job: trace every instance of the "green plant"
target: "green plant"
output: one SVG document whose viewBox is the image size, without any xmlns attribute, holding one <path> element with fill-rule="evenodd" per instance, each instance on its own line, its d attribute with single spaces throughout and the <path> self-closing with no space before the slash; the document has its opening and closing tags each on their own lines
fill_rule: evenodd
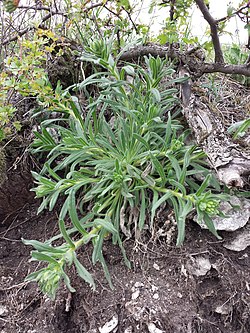
<svg viewBox="0 0 250 333">
<path fill-rule="evenodd" d="M 23 40 L 20 44 L 19 55 L 7 57 L 4 62 L 4 69 L 0 74 L 0 141 L 11 135 L 16 131 L 20 130 L 21 126 L 20 122 L 15 121 L 16 108 L 12 105 L 12 98 L 17 95 L 28 98 L 33 97 L 36 101 L 38 106 L 36 112 L 46 109 L 48 111 L 53 110 L 53 112 L 60 111 L 66 106 L 67 101 L 59 83 L 55 90 L 54 90 L 49 80 L 46 70 L 46 66 L 47 56 L 55 52 L 57 38 L 53 32 L 48 30 L 37 29 L 31 40 Z M 57 55 L 61 55 L 62 50 L 58 50 Z"/>
<path fill-rule="evenodd" d="M 204 221 L 211 232 L 218 237 L 211 218 L 219 213 L 219 202 L 227 197 L 216 193 L 220 191 L 219 185 L 206 167 L 203 151 L 194 146 L 187 146 L 185 142 L 189 132 L 184 131 L 179 121 L 171 118 L 170 110 L 179 103 L 175 95 L 177 91 L 173 86 L 184 79 L 173 79 L 174 70 L 168 62 L 159 58 L 144 57 L 145 65 L 118 65 L 119 56 L 115 60 L 111 53 L 112 41 L 98 41 L 91 44 L 80 58 L 99 66 L 99 72 L 95 73 L 73 88 L 84 93 L 88 101 L 86 118 L 77 99 L 65 92 L 65 101 L 62 110 L 65 117 L 43 121 L 41 132 L 35 132 L 36 138 L 33 144 L 34 153 L 46 152 L 48 158 L 40 173 L 32 172 L 36 182 L 36 197 L 43 198 L 39 212 L 46 208 L 53 210 L 59 197 L 63 197 L 64 202 L 59 215 L 60 234 L 44 243 L 32 240 L 23 242 L 36 248 L 32 253 L 32 259 L 47 262 L 48 266 L 29 275 L 26 279 L 37 281 L 44 292 L 53 297 L 62 278 L 72 292 L 69 278 L 65 271 L 66 267 L 74 264 L 80 276 L 94 288 L 94 281 L 89 272 L 82 266 L 77 258 L 77 250 L 91 240 L 93 247 L 92 260 L 93 264 L 100 262 L 111 287 L 112 285 L 102 251 L 102 245 L 107 235 L 111 235 L 113 243 L 119 245 L 128 266 L 129 265 L 122 242 L 122 235 L 129 237 L 134 228 L 142 230 L 146 224 L 152 229 L 157 208 L 165 202 L 173 208 L 178 228 L 177 245 L 181 245 L 184 239 L 186 218 L 191 211 L 196 210 L 199 222 Z M 99 94 L 93 98 L 88 90 L 88 85 L 95 85 Z M 128 221 L 129 214 L 133 214 L 133 226 L 129 226 Z M 167 77 L 169 81 L 164 83 L 164 89 L 160 87 L 162 79 Z M 202 185 L 196 178 L 197 173 L 203 177 Z M 52 242 L 62 239 L 61 245 L 57 246 Z M 68 219 L 72 224 L 66 226 Z M 104 69 L 101 73 L 100 66 Z"/>
<path fill-rule="evenodd" d="M 49 81 L 45 70 L 46 54 L 53 51 L 55 45 L 48 46 L 49 39 L 56 40 L 56 38 L 53 33 L 49 30 L 45 32 L 38 29 L 31 40 L 23 40 L 19 45 L 19 54 L 5 58 L 3 71 L 0 74 L 0 141 L 4 139 L 17 130 L 20 130 L 21 126 L 19 122 L 13 120 L 15 115 L 16 109 L 12 103 L 12 97 L 19 93 L 22 97 L 34 96 L 39 104 L 48 106 L 48 104 L 53 105 L 54 110 L 58 104 L 53 103 L 54 92 Z"/>
<path fill-rule="evenodd" d="M 241 137 L 245 135 L 247 131 L 250 127 L 250 118 L 249 118 L 242 121 L 240 121 L 234 124 L 228 128 L 228 131 L 230 134 L 234 132 L 233 137 L 235 139 L 239 137 Z"/>
<path fill-rule="evenodd" d="M 238 65 L 246 63 L 247 59 L 248 59 L 249 53 L 243 46 L 233 43 L 232 45 L 228 45 L 224 47 L 224 53 L 225 61 L 230 64 Z M 233 78 L 243 84 L 247 86 L 250 84 L 250 80 L 247 76 L 239 75 L 232 75 Z"/>
<path fill-rule="evenodd" d="M 12 13 L 17 7 L 19 3 L 19 0 L 3 0 L 3 3 L 5 8 L 7 12 Z"/>
</svg>

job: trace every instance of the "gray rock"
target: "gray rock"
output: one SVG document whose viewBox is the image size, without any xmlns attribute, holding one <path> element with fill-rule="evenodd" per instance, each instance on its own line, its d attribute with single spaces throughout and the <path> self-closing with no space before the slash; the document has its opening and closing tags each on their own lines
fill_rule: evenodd
<svg viewBox="0 0 250 333">
<path fill-rule="evenodd" d="M 228 242 L 223 245 L 224 247 L 230 250 L 239 252 L 240 251 L 244 251 L 249 245 L 250 247 L 250 228 L 245 228 L 247 229 L 242 230 L 242 232 L 237 235 L 232 241 Z"/>
<path fill-rule="evenodd" d="M 213 220 L 215 226 L 217 230 L 232 231 L 238 230 L 239 229 L 245 226 L 249 220 L 250 216 L 250 200 L 245 198 L 239 198 L 235 196 L 232 196 L 231 201 L 230 199 L 231 204 L 227 202 L 222 202 L 220 206 L 221 211 L 227 216 L 226 218 L 222 217 L 214 217 Z M 207 229 L 207 227 L 204 222 L 203 224 L 202 222 L 201 227 Z M 197 220 L 196 217 L 195 220 Z"/>
<path fill-rule="evenodd" d="M 192 258 L 192 260 L 188 263 L 187 264 L 187 269 L 190 274 L 197 276 L 202 276 L 206 275 L 209 270 L 210 270 L 212 266 L 208 258 L 206 258 L 202 256 L 197 256 L 199 257 Z"/>
<path fill-rule="evenodd" d="M 114 315 L 109 322 L 106 322 L 105 325 L 99 328 L 99 332 L 102 333 L 109 333 L 113 331 L 117 328 L 118 324 L 118 316 L 119 315 L 115 314 Z"/>
</svg>

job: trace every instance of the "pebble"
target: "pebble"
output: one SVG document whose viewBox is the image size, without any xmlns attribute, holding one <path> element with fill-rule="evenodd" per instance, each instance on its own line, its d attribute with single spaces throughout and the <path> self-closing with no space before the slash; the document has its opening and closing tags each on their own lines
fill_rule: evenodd
<svg viewBox="0 0 250 333">
<path fill-rule="evenodd" d="M 153 296 L 154 299 L 159 299 L 159 294 L 157 293 L 156 292 Z"/>
<path fill-rule="evenodd" d="M 115 314 L 111 319 L 109 322 L 105 323 L 105 325 L 101 327 L 99 327 L 99 332 L 102 333 L 109 333 L 111 332 L 117 327 L 118 323 L 118 316 Z"/>
<path fill-rule="evenodd" d="M 135 292 L 134 291 L 131 297 L 133 301 L 134 300 L 138 298 L 140 294 L 140 290 L 138 288 Z"/>
<path fill-rule="evenodd" d="M 157 326 L 153 323 L 150 323 L 146 326 L 148 326 L 148 329 L 150 333 L 163 333 L 163 331 L 156 327 Z"/>
<path fill-rule="evenodd" d="M 6 316 L 8 314 L 8 310 L 6 306 L 0 305 L 0 316 Z"/>
<path fill-rule="evenodd" d="M 159 265 L 155 263 L 153 264 L 153 268 L 159 271 L 160 269 Z"/>
<path fill-rule="evenodd" d="M 153 285 L 151 287 L 153 292 L 157 291 L 159 288 L 157 286 Z"/>
</svg>

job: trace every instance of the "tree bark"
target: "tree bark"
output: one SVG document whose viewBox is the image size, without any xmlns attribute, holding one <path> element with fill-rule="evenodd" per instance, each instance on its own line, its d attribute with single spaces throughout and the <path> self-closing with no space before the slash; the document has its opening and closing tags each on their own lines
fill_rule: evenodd
<svg viewBox="0 0 250 333">
<path fill-rule="evenodd" d="M 181 51 L 178 44 L 172 45 L 173 46 L 167 45 L 162 46 L 155 44 L 143 46 L 136 46 L 125 52 L 120 55 L 120 60 L 124 61 L 128 61 L 137 60 L 139 57 L 151 55 L 155 57 L 167 57 L 178 62 L 182 65 L 186 65 L 190 74 L 196 77 L 200 77 L 205 73 L 211 73 L 218 72 L 228 74 L 237 74 L 244 75 L 250 78 L 250 64 L 248 63 L 241 65 L 234 65 L 222 63 L 208 63 L 204 62 L 204 55 L 203 50 L 195 47 L 189 50 Z"/>
<path fill-rule="evenodd" d="M 192 91 L 191 79 L 181 85 L 181 91 L 184 117 L 187 119 L 189 126 L 192 130 L 198 144 L 207 155 L 207 159 L 211 166 L 216 172 L 220 181 L 228 187 L 235 187 L 239 188 L 244 186 L 244 176 L 250 175 L 250 151 L 244 151 L 242 147 L 232 141 L 231 137 L 228 134 L 220 118 L 219 113 L 212 108 L 203 96 L 199 96 Z M 189 75 L 187 71 L 182 68 L 179 73 L 181 77 Z"/>
<path fill-rule="evenodd" d="M 219 38 L 217 24 L 218 24 L 216 20 L 212 17 L 208 9 L 208 8 L 203 0 L 195 0 L 196 3 L 203 15 L 205 20 L 209 23 L 210 26 L 211 36 L 214 48 L 215 54 L 215 63 L 219 63 L 223 64 L 224 62 L 223 54 L 220 43 Z"/>
</svg>

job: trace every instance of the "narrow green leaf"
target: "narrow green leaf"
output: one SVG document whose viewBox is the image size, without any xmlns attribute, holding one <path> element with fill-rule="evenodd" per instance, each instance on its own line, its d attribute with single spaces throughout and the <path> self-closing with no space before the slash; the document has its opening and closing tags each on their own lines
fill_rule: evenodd
<svg viewBox="0 0 250 333">
<path fill-rule="evenodd" d="M 76 209 L 75 195 L 75 191 L 71 190 L 69 194 L 69 203 L 68 201 L 69 207 L 69 212 L 70 218 L 72 222 L 72 223 L 75 227 L 82 235 L 86 235 L 87 234 L 86 230 L 82 227 L 82 225 L 79 220 Z"/>
<path fill-rule="evenodd" d="M 245 131 L 250 127 L 250 119 L 248 119 L 244 121 L 243 122 L 236 131 L 233 137 L 234 139 L 241 135 L 242 133 L 244 136 Z"/>
<path fill-rule="evenodd" d="M 153 89 L 152 87 L 151 92 L 153 95 L 157 103 L 158 101 L 158 104 L 161 100 L 161 95 L 158 89 L 154 88 Z"/>
<path fill-rule="evenodd" d="M 130 65 L 126 65 L 128 66 L 124 66 L 123 68 L 128 75 L 133 76 L 134 76 L 135 72 L 134 67 Z"/>
<path fill-rule="evenodd" d="M 143 189 L 142 188 L 140 192 L 141 196 L 140 212 L 139 221 L 139 229 L 142 230 L 144 226 L 145 222 L 146 211 L 146 207 L 145 190 Z"/>
<path fill-rule="evenodd" d="M 184 186 L 180 183 L 177 181 L 173 179 L 170 179 L 168 180 L 170 184 L 179 190 L 180 190 L 180 192 L 184 195 L 186 195 L 186 190 L 185 186 Z"/>
<path fill-rule="evenodd" d="M 22 238 L 22 242 L 26 245 L 30 245 L 34 247 L 37 251 L 42 252 L 46 252 L 56 254 L 61 254 L 65 253 L 65 250 L 63 249 L 56 248 L 51 246 L 51 245 L 40 242 L 36 240 L 26 240 Z"/>
<path fill-rule="evenodd" d="M 48 163 L 45 163 L 44 165 L 49 173 L 55 180 L 60 181 L 62 178 L 56 174 L 56 172 L 50 167 Z"/>
<path fill-rule="evenodd" d="M 111 222 L 111 221 L 107 219 L 102 219 L 98 218 L 94 220 L 93 223 L 96 226 L 101 226 L 109 232 L 113 233 L 117 233 L 117 231 L 114 226 Z"/>
<path fill-rule="evenodd" d="M 150 152 L 150 157 L 154 166 L 156 170 L 160 176 L 162 181 L 161 184 L 161 186 L 164 186 L 165 185 L 167 181 L 164 169 L 162 165 L 158 160 L 157 157 L 156 157 L 151 153 Z"/>
<path fill-rule="evenodd" d="M 92 276 L 86 269 L 79 261 L 75 255 L 73 260 L 77 270 L 78 275 L 85 281 L 95 290 L 95 284 Z"/>
<path fill-rule="evenodd" d="M 44 272 L 45 268 L 43 268 L 37 271 L 33 272 L 26 276 L 24 281 L 26 282 L 27 281 L 36 281 L 38 280 L 40 275 Z"/>
<path fill-rule="evenodd" d="M 58 262 L 55 259 L 48 255 L 41 252 L 33 251 L 31 252 L 32 258 L 33 258 L 40 261 L 44 261 L 57 265 L 55 266 L 59 266 Z"/>
<path fill-rule="evenodd" d="M 150 150 L 150 146 L 149 144 L 143 137 L 136 133 L 133 133 L 133 137 L 137 140 L 142 143 L 147 150 Z"/>
<path fill-rule="evenodd" d="M 166 156 L 169 158 L 169 159 L 171 163 L 172 168 L 175 170 L 177 180 L 179 181 L 179 180 L 181 176 L 181 169 L 178 161 L 174 156 L 169 154 L 169 155 Z"/>
<path fill-rule="evenodd" d="M 51 195 L 49 205 L 49 211 L 52 211 L 56 203 L 61 191 L 59 190 L 56 191 Z"/>
<path fill-rule="evenodd" d="M 191 212 L 192 208 L 192 204 L 189 201 L 185 203 L 184 202 L 182 199 L 178 199 L 179 206 L 178 211 L 178 212 L 175 216 L 177 222 L 178 232 L 177 240 L 176 244 L 177 246 L 181 246 L 183 244 L 185 237 L 185 227 L 186 219 L 187 215 Z"/>
<path fill-rule="evenodd" d="M 183 244 L 185 237 L 185 217 L 183 216 L 178 216 L 176 217 L 177 223 L 178 233 L 177 237 L 176 246 L 181 246 Z"/>
<path fill-rule="evenodd" d="M 59 221 L 59 227 L 63 237 L 65 240 L 70 246 L 70 247 L 74 249 L 75 247 L 75 246 L 73 242 L 69 236 L 67 231 L 63 220 L 61 218 Z"/>
<path fill-rule="evenodd" d="M 113 291 L 114 287 L 112 283 L 110 274 L 105 260 L 102 253 L 100 253 L 99 258 L 99 260 L 102 266 L 104 271 L 105 277 L 107 280 L 111 289 L 112 289 Z"/>
<path fill-rule="evenodd" d="M 66 285 L 70 292 L 76 292 L 76 290 L 71 286 L 69 277 L 68 276 L 64 271 L 61 271 L 61 274 L 63 278 Z"/>
<path fill-rule="evenodd" d="M 59 219 L 60 219 L 64 220 L 69 209 L 69 195 L 64 202 L 63 206 L 62 207 L 59 215 Z"/>
<path fill-rule="evenodd" d="M 204 214 L 203 219 L 203 220 L 211 233 L 213 233 L 218 239 L 222 239 L 223 238 L 219 236 L 212 220 L 210 216 L 206 214 Z"/>
<path fill-rule="evenodd" d="M 158 207 L 170 198 L 171 198 L 172 194 L 169 190 L 168 192 L 163 195 L 160 199 L 155 202 L 154 201 L 151 209 L 151 223 L 153 223 L 153 218 L 154 220 L 155 213 Z M 154 199 L 156 199 L 155 197 Z"/>
<path fill-rule="evenodd" d="M 208 186 L 211 178 L 211 176 L 212 175 L 208 174 L 201 185 L 199 189 L 196 193 L 197 197 L 199 197 L 205 190 Z"/>
<path fill-rule="evenodd" d="M 97 264 L 96 263 L 102 255 L 102 249 L 103 241 L 105 236 L 106 230 L 104 229 L 102 229 L 99 233 L 97 237 L 93 239 L 93 243 L 94 247 L 92 254 L 92 260 L 93 264 Z"/>
</svg>

